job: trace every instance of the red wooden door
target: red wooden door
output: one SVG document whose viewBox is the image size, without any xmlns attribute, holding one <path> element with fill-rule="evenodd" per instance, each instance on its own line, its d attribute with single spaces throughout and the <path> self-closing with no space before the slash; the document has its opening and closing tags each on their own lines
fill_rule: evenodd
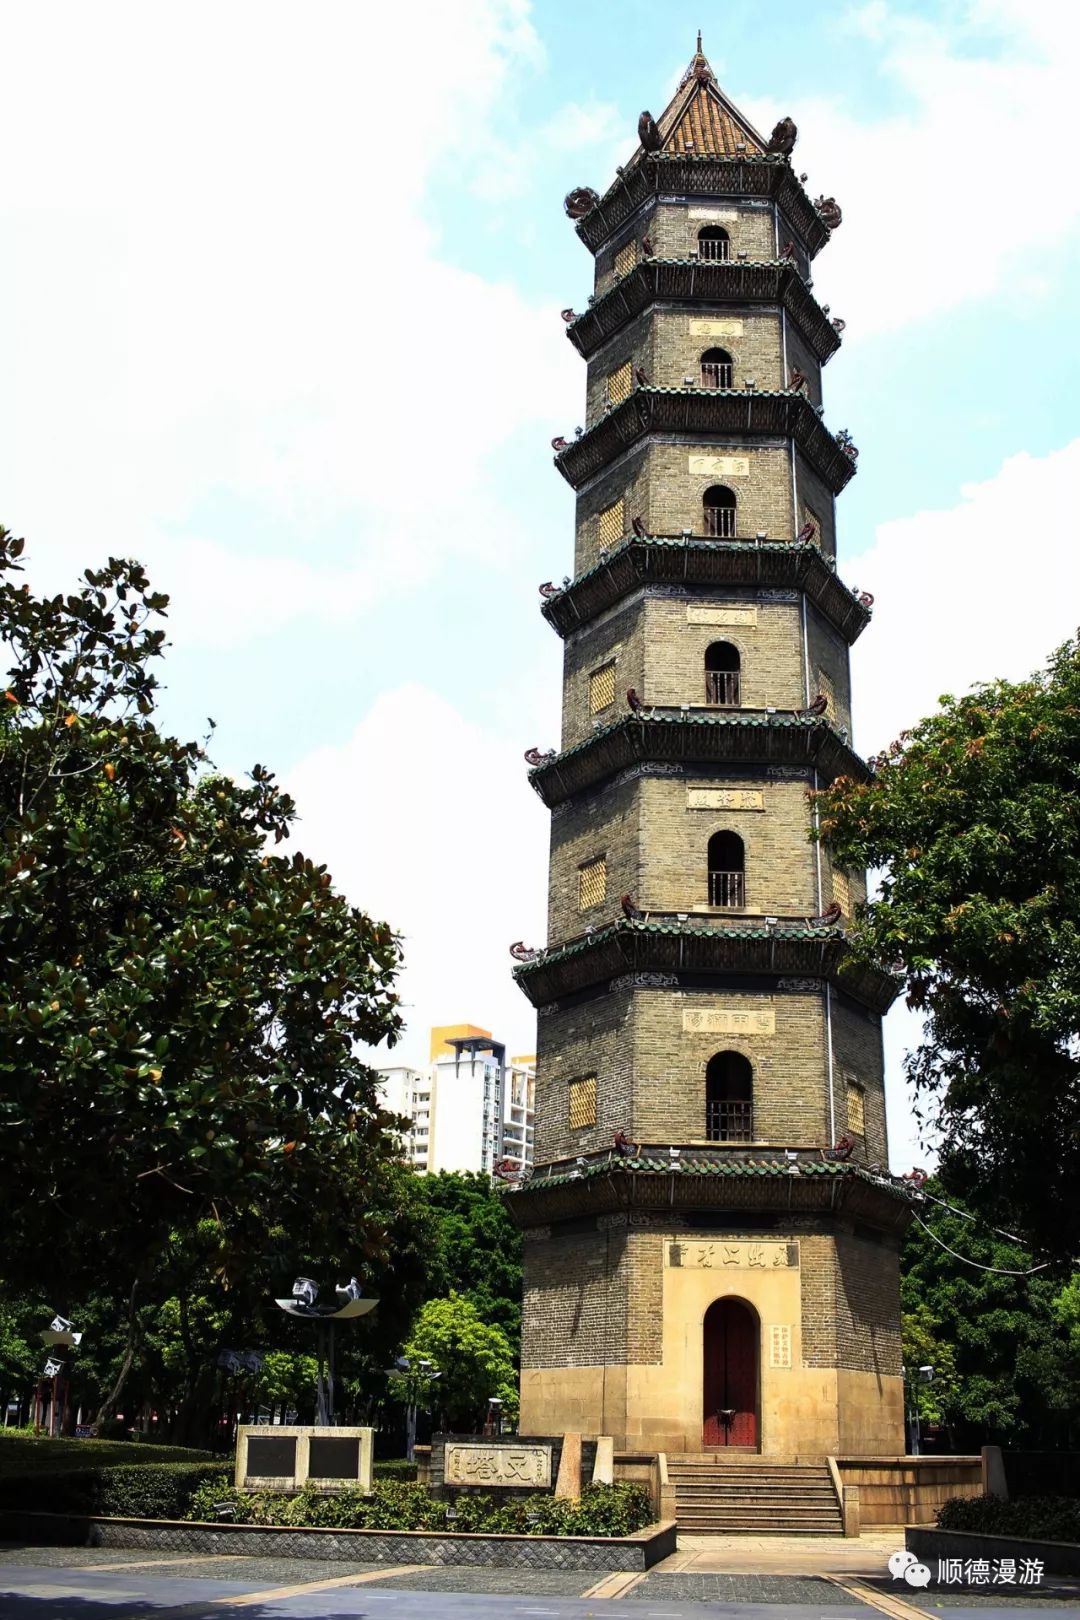
<svg viewBox="0 0 1080 1620">
<path fill-rule="evenodd" d="M 726 1298 L 714 1302 L 706 1313 L 704 1321 L 703 1442 L 706 1447 L 722 1446 L 757 1448 L 758 1329 L 753 1311 L 738 1299 Z"/>
</svg>

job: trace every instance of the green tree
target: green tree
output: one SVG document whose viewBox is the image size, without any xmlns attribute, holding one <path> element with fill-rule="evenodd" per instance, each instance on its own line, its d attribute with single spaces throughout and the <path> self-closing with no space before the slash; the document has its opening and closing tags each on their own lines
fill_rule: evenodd
<svg viewBox="0 0 1080 1620">
<path fill-rule="evenodd" d="M 125 1300 L 126 1352 L 101 1413 L 115 1401 L 145 1333 L 139 1307 L 174 1261 L 175 1234 L 211 1233 L 219 1282 L 250 1315 L 269 1249 L 278 1274 L 339 1264 L 365 1278 L 388 1258 L 386 1219 L 374 1217 L 397 1166 L 373 1071 L 357 1056 L 360 1044 L 393 1043 L 401 1026 L 393 980 L 400 961 L 397 939 L 335 892 L 329 872 L 300 853 L 274 853 L 291 833 L 296 808 L 262 765 L 241 782 L 215 772 L 202 746 L 163 734 L 153 720 L 167 598 L 153 591 L 139 564 L 113 559 L 68 595 L 38 597 L 17 580 L 23 543 L 0 530 L 0 636 L 12 660 L 0 707 L 0 1126 L 17 1175 L 0 1180 L 6 1275 L 48 1289 L 59 1309 L 106 1277 Z"/>
<path fill-rule="evenodd" d="M 842 778 L 817 797 L 821 836 L 837 863 L 883 868 L 879 897 L 860 917 L 850 939 L 860 957 L 902 973 L 909 1004 L 925 1017 L 924 1040 L 907 1061 L 909 1075 L 980 1208 L 998 1213 L 1002 1225 L 1019 1228 L 1028 1242 L 1069 1262 L 1080 1246 L 1080 645 L 1073 640 L 1056 652 L 1045 671 L 1022 683 L 992 682 L 961 698 L 943 697 L 939 711 L 891 744 L 866 784 Z"/>
<path fill-rule="evenodd" d="M 490 1396 L 501 1400 L 504 1420 L 515 1420 L 518 1408 L 518 1393 L 512 1350 L 506 1335 L 500 1328 L 486 1324 L 471 1302 L 453 1293 L 445 1299 L 428 1300 L 419 1313 L 404 1351 L 414 1370 L 422 1359 L 428 1359 L 441 1376 L 433 1392 L 433 1402 L 452 1429 L 474 1430 L 484 1421 Z M 408 1381 L 401 1383 L 400 1399 L 411 1402 L 416 1398 Z"/>
<path fill-rule="evenodd" d="M 912 1371 L 928 1363 L 936 1368 L 934 1385 L 915 1385 L 923 1417 L 945 1423 L 963 1451 L 987 1443 L 1067 1445 L 1080 1413 L 1080 1359 L 1055 1306 L 1060 1285 L 1045 1271 L 1025 1276 L 1037 1263 L 1023 1246 L 995 1234 L 945 1181 L 933 1177 L 925 1189 L 957 1212 L 928 1201 L 917 1211 L 929 1232 L 914 1221 L 907 1231 L 902 1256 L 902 1299 L 905 1365 Z"/>
<path fill-rule="evenodd" d="M 472 1303 L 483 1320 L 504 1330 L 516 1354 L 520 1339 L 522 1295 L 522 1236 L 507 1214 L 505 1201 L 486 1174 L 442 1172 L 417 1179 L 418 1196 L 431 1215 L 434 1250 L 429 1259 L 429 1295 L 436 1297 L 456 1293 Z"/>
</svg>

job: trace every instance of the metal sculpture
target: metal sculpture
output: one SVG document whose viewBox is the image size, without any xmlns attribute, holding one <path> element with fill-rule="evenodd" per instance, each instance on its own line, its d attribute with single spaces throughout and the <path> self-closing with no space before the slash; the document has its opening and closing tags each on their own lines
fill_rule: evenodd
<svg viewBox="0 0 1080 1620">
<path fill-rule="evenodd" d="M 630 894 L 626 893 L 620 897 L 620 903 L 624 916 L 628 920 L 639 920 L 641 916 L 640 910 L 636 907 Z"/>
<path fill-rule="evenodd" d="M 796 392 L 800 392 L 808 387 L 809 377 L 799 368 L 797 367 L 792 369 L 789 380 L 789 390 Z"/>
<path fill-rule="evenodd" d="M 650 380 L 647 374 L 643 368 L 639 367 L 635 369 L 635 379 L 639 386 L 646 387 L 650 386 Z"/>
<path fill-rule="evenodd" d="M 644 257 L 650 257 L 654 256 L 654 249 L 650 237 L 646 234 L 642 240 L 642 252 Z"/>
<path fill-rule="evenodd" d="M 848 430 L 842 429 L 836 435 L 836 443 L 845 455 L 853 462 L 857 461 L 859 454 L 858 448 L 856 447 Z"/>
<path fill-rule="evenodd" d="M 562 593 L 561 588 L 556 586 L 551 582 L 544 582 L 539 587 L 539 591 L 542 596 L 549 599 Z"/>
<path fill-rule="evenodd" d="M 837 335 L 841 335 L 846 329 L 846 321 L 839 317 L 833 317 L 830 323 Z"/>
<path fill-rule="evenodd" d="M 826 227 L 831 231 L 837 229 L 842 222 L 842 212 L 834 197 L 825 198 L 823 195 L 814 200 L 814 206 Z"/>
<path fill-rule="evenodd" d="M 525 946 L 523 942 L 517 941 L 510 945 L 509 950 L 512 957 L 519 962 L 527 962 L 536 958 L 539 953 L 536 949 Z"/>
<path fill-rule="evenodd" d="M 643 519 L 640 514 L 635 514 L 631 520 L 631 525 L 635 536 L 642 538 L 646 537 L 647 531 Z"/>
<path fill-rule="evenodd" d="M 795 711 L 799 718 L 811 718 L 820 716 L 826 712 L 828 705 L 828 698 L 826 694 L 818 693 L 811 704 Z"/>
<path fill-rule="evenodd" d="M 524 758 L 531 767 L 538 767 L 547 763 L 556 757 L 556 750 L 552 749 L 543 752 L 534 746 L 524 752 Z"/>
<path fill-rule="evenodd" d="M 643 149 L 648 152 L 658 152 L 661 148 L 662 143 L 660 133 L 655 121 L 649 111 L 645 110 L 641 113 L 638 123 L 638 136 Z"/>
<path fill-rule="evenodd" d="M 568 307 L 561 310 L 561 317 L 567 325 L 571 324 L 578 318 L 576 313 L 572 307 Z"/>
<path fill-rule="evenodd" d="M 782 246 L 779 253 L 780 260 L 789 260 L 794 261 L 795 257 L 795 245 L 792 240 L 788 240 Z"/>
<path fill-rule="evenodd" d="M 578 187 L 571 190 L 564 199 L 564 208 L 568 217 L 573 220 L 582 219 L 596 207 L 600 200 L 597 192 L 589 187 Z"/>
<path fill-rule="evenodd" d="M 634 688 L 627 689 L 626 698 L 629 708 L 636 713 L 641 711 L 643 707 L 642 701 Z"/>
<path fill-rule="evenodd" d="M 766 152 L 789 156 L 793 150 L 796 143 L 798 134 L 797 127 L 792 119 L 788 116 L 780 120 L 775 126 L 766 148 Z"/>
<path fill-rule="evenodd" d="M 812 541 L 817 532 L 817 528 L 814 520 L 808 520 L 801 528 L 796 537 L 796 543 L 808 543 Z"/>
<path fill-rule="evenodd" d="M 557 454 L 561 453 L 567 448 L 569 448 L 569 442 L 562 436 L 557 436 L 551 440 L 551 447 Z"/>
<path fill-rule="evenodd" d="M 808 919 L 808 925 L 812 927 L 834 927 L 841 921 L 843 913 L 839 902 L 833 900 L 823 913 Z"/>
<path fill-rule="evenodd" d="M 845 1132 L 832 1147 L 824 1151 L 824 1159 L 843 1162 L 849 1160 L 856 1145 L 853 1137 Z"/>
</svg>

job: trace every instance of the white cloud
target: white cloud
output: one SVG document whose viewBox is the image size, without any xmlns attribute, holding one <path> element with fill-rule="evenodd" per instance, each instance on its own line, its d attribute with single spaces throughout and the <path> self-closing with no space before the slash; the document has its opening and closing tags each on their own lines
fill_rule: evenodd
<svg viewBox="0 0 1080 1620">
<path fill-rule="evenodd" d="M 808 170 L 810 195 L 835 194 L 845 213 L 837 249 L 821 256 L 818 291 L 849 322 L 849 341 L 900 327 L 989 295 L 1037 262 L 1041 273 L 1052 273 L 1054 252 L 1075 235 L 1080 207 L 1080 175 L 1069 155 L 1074 141 L 1075 63 L 1080 46 L 1080 13 L 1073 7 L 1024 4 L 1019 0 L 975 0 L 939 24 L 878 0 L 851 13 L 848 22 L 881 52 L 876 66 L 902 109 L 875 120 L 855 116 L 834 101 L 809 96 L 790 105 L 802 133 L 793 162 L 797 171 Z M 771 129 L 777 107 L 749 98 L 745 108 L 760 126 Z"/>
<path fill-rule="evenodd" d="M 429 1025 L 466 1020 L 490 1029 L 514 1051 L 535 1050 L 535 1013 L 512 981 L 508 946 L 516 938 L 542 944 L 545 932 L 548 814 L 526 784 L 521 744 L 468 721 L 435 692 L 416 684 L 380 695 L 345 744 L 315 751 L 292 772 L 286 785 L 297 800 L 301 816 L 297 844 L 328 863 L 340 888 L 404 935 L 405 970 L 400 984 L 410 1031 L 398 1050 L 406 1058 L 424 1058 Z M 527 686 L 522 686 L 523 708 L 528 709 Z"/>
<path fill-rule="evenodd" d="M 175 634 L 190 641 L 266 633 L 302 611 L 339 616 L 426 578 L 452 556 L 511 552 L 522 521 L 484 486 L 493 459 L 516 431 L 535 426 L 541 444 L 559 419 L 576 358 L 557 338 L 558 314 L 442 259 L 424 206 L 430 187 L 485 146 L 511 71 L 540 55 L 523 0 L 422 0 L 405 14 L 335 2 L 303 11 L 273 3 L 186 6 L 182 20 L 141 4 L 0 9 L 8 127 L 21 129 L 21 157 L 0 175 L 0 307 L 8 312 L 0 452 L 6 521 L 24 531 L 58 574 L 108 551 L 136 552 L 176 600 Z M 245 585 L 260 608 L 236 622 L 229 609 Z M 350 556 L 347 569 L 325 561 L 328 536 Z"/>
</svg>

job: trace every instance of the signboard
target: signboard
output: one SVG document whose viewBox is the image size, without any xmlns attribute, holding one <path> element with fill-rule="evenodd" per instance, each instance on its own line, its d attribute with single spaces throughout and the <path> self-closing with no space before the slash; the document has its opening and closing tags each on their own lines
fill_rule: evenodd
<svg viewBox="0 0 1080 1620">
<path fill-rule="evenodd" d="M 445 1448 L 444 1481 L 447 1486 L 464 1486 L 545 1488 L 551 1485 L 551 1447 L 542 1445 L 502 1446 L 487 1446 L 476 1444 L 447 1444 Z"/>
<path fill-rule="evenodd" d="M 703 1010 L 683 1009 L 683 1031 L 687 1033 L 750 1034 L 764 1034 L 771 1035 L 775 1033 L 775 1013 L 773 1008 L 718 1008 Z"/>
<path fill-rule="evenodd" d="M 763 791 L 758 789 L 711 789 L 687 788 L 687 808 L 692 809 L 754 810 L 759 811 L 764 809 Z"/>
<path fill-rule="evenodd" d="M 729 626 L 757 626 L 757 607 L 752 605 L 735 607 L 711 607 L 689 606 L 686 613 L 687 622 L 691 624 Z"/>
<path fill-rule="evenodd" d="M 726 477 L 748 477 L 750 469 L 749 456 L 726 456 L 711 454 L 690 454 L 688 458 L 688 471 L 692 474 L 701 474 Z"/>
<path fill-rule="evenodd" d="M 735 1269 L 770 1270 L 799 1266 L 798 1243 L 767 1241 L 717 1241 L 694 1239 L 671 1243 L 668 1247 L 668 1265 L 674 1267 L 725 1270 Z"/>
</svg>

